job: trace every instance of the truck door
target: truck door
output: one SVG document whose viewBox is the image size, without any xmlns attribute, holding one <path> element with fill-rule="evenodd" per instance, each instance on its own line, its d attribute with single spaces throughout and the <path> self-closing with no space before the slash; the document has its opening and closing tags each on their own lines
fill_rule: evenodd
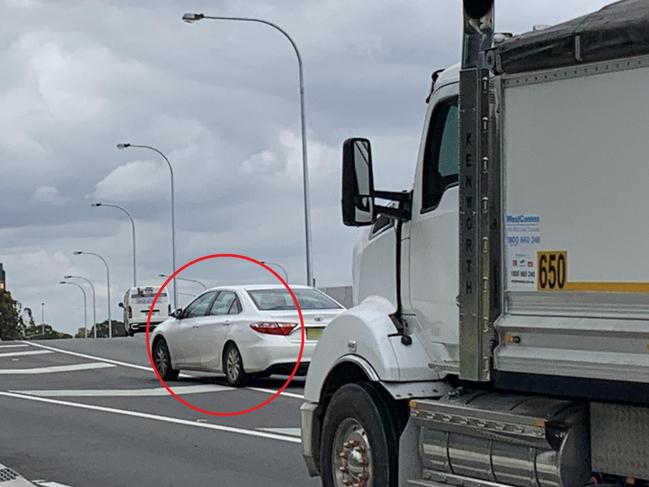
<svg viewBox="0 0 649 487">
<path fill-rule="evenodd" d="M 410 241 L 409 263 L 403 263 L 409 267 L 409 283 L 408 298 L 404 296 L 404 311 L 414 317 L 415 332 L 419 335 L 434 362 L 438 361 L 446 363 L 457 361 L 458 325 L 458 312 L 456 301 L 458 290 L 458 189 L 459 154 L 458 145 L 459 123 L 457 83 L 440 88 L 431 99 L 432 108 L 420 153 L 413 195 L 412 217 L 408 229 Z M 406 309 L 409 300 L 410 310 Z"/>
</svg>

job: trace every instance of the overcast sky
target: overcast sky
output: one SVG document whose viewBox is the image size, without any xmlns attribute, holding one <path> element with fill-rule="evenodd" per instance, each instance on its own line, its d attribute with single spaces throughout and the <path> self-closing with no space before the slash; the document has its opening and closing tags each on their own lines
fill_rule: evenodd
<svg viewBox="0 0 649 487">
<path fill-rule="evenodd" d="M 154 153 L 137 149 L 118 151 L 114 144 L 125 141 L 156 146 L 168 155 L 176 172 L 177 265 L 207 253 L 236 252 L 285 265 L 292 283 L 304 283 L 304 250 L 298 93 L 296 59 L 287 41 L 277 32 L 263 25 L 208 21 L 188 26 L 179 19 L 184 12 L 261 17 L 282 25 L 295 38 L 304 58 L 312 203 L 314 272 L 318 285 L 351 285 L 351 252 L 358 230 L 343 227 L 340 216 L 340 146 L 345 137 L 370 136 L 374 147 L 376 187 L 382 189 L 405 190 L 411 183 L 432 70 L 457 63 L 460 46 L 461 11 L 459 0 L 219 0 L 203 1 L 139 0 L 0 0 L 0 195 L 0 259 L 7 272 L 8 286 L 16 299 L 40 313 L 40 302 L 46 302 L 46 320 L 60 330 L 75 331 L 82 323 L 81 291 L 57 284 L 64 274 L 84 275 L 96 282 L 99 321 L 106 317 L 106 279 L 101 262 L 90 256 L 72 256 L 75 249 L 99 252 L 109 261 L 112 277 L 112 317 L 121 317 L 117 304 L 131 281 L 130 225 L 122 213 L 109 208 L 90 208 L 90 201 L 117 202 L 132 212 L 137 224 L 139 284 L 159 283 L 158 272 L 171 273 L 168 169 Z M 550 24 L 584 14 L 607 3 L 599 0 L 497 1 L 497 31 L 523 32 L 538 24 Z M 189 269 L 185 275 L 215 284 L 270 280 L 250 264 L 220 262 Z M 183 282 L 178 289 L 186 294 L 198 291 L 198 287 Z"/>
</svg>

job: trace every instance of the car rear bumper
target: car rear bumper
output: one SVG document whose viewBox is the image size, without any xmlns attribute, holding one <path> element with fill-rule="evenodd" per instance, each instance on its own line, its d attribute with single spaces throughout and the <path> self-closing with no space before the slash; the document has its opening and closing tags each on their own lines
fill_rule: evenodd
<svg viewBox="0 0 649 487">
<path fill-rule="evenodd" d="M 140 331 L 144 332 L 146 329 L 147 324 L 146 321 L 144 322 L 139 322 L 129 323 L 128 325 L 128 329 L 133 332 L 137 332 Z M 151 323 L 151 330 L 153 330 L 157 325 L 161 324 L 164 320 L 156 321 L 152 320 Z"/>
<path fill-rule="evenodd" d="M 300 343 L 290 342 L 285 340 L 277 341 L 281 343 L 269 343 L 265 341 L 260 343 L 241 348 L 241 352 L 246 372 L 253 373 L 263 372 L 276 373 L 290 373 L 297 361 L 300 349 Z M 304 374 L 310 361 L 316 345 L 316 342 L 306 342 L 300 363 L 304 365 Z"/>
</svg>

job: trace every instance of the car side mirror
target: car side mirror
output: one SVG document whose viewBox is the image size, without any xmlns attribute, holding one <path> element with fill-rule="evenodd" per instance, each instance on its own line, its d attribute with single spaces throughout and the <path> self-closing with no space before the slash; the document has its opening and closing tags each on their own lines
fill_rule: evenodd
<svg viewBox="0 0 649 487">
<path fill-rule="evenodd" d="M 373 224 L 375 220 L 374 201 L 374 190 L 371 149 L 370 140 L 363 138 L 350 138 L 345 141 L 343 145 L 342 196 L 342 209 L 343 223 L 348 226 L 364 226 Z"/>
<path fill-rule="evenodd" d="M 171 311 L 173 312 L 169 315 L 177 319 L 182 319 L 183 310 L 182 308 L 178 308 L 173 311 Z"/>
<path fill-rule="evenodd" d="M 118 307 L 123 308 L 124 308 L 124 306 L 123 302 L 119 302 L 121 303 L 118 303 Z"/>
</svg>

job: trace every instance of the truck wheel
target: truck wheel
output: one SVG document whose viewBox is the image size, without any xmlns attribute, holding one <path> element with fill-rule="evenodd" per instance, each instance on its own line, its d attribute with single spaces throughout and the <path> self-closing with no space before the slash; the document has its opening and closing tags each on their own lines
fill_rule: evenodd
<svg viewBox="0 0 649 487">
<path fill-rule="evenodd" d="M 177 379 L 179 374 L 179 370 L 173 369 L 171 363 L 169 350 L 165 340 L 164 339 L 160 339 L 155 342 L 153 352 L 154 362 L 156 369 L 164 381 Z"/>
<path fill-rule="evenodd" d="M 248 379 L 248 374 L 245 372 L 242 358 L 238 348 L 234 343 L 228 343 L 224 351 L 223 360 L 223 370 L 226 376 L 226 380 L 229 386 L 238 387 L 244 385 Z"/>
<path fill-rule="evenodd" d="M 390 413 L 394 408 L 390 407 L 389 400 L 377 384 L 370 383 L 359 383 L 342 386 L 334 395 L 327 409 L 323 424 L 320 465 L 323 487 L 343 487 L 347 486 L 370 487 L 398 487 L 398 443 L 399 437 L 395 420 Z"/>
</svg>

